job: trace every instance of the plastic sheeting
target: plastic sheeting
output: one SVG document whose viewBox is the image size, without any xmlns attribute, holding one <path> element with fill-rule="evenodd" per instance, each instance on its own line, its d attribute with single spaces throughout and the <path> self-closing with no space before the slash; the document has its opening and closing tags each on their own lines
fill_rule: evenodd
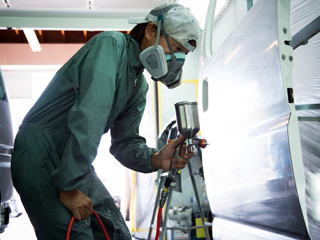
<svg viewBox="0 0 320 240">
<path fill-rule="evenodd" d="M 136 172 L 136 177 L 134 199 L 134 208 L 130 210 L 132 210 L 134 215 L 134 219 L 131 219 L 135 222 L 134 233 L 134 237 L 137 239 L 147 239 L 149 227 L 150 227 L 152 215 L 154 207 L 154 203 L 156 194 L 155 187 L 155 174 L 145 174 Z"/>
<path fill-rule="evenodd" d="M 320 240 L 320 150 L 320 122 L 314 121 L 300 121 L 299 126 L 303 160 L 305 169 L 306 185 L 306 199 L 310 234 L 313 240 Z M 308 40 L 308 44 L 301 46 L 294 50 L 293 86 L 296 105 L 309 104 L 320 104 L 320 33 Z M 305 27 L 312 21 L 320 15 L 320 2 L 317 0 L 291 0 L 291 31 L 293 36 Z M 320 110 L 297 111 L 298 116 L 303 117 L 320 117 Z"/>
</svg>

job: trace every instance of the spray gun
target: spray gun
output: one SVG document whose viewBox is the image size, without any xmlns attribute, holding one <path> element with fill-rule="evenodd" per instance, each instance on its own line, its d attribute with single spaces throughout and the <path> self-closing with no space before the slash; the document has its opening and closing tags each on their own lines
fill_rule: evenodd
<svg viewBox="0 0 320 240">
<path fill-rule="evenodd" d="M 179 102 L 175 104 L 176 117 L 179 133 L 186 138 L 185 142 L 178 146 L 175 153 L 175 158 L 180 158 L 179 153 L 180 155 L 181 148 L 184 143 L 186 144 L 186 153 L 188 153 L 188 148 L 190 148 L 191 152 L 195 152 L 195 147 L 200 148 L 198 147 L 205 148 L 208 144 L 205 139 L 200 139 L 195 137 L 198 132 L 199 132 L 200 128 L 198 112 L 197 102 L 182 101 L 184 102 Z M 170 187 L 174 188 L 176 186 L 175 179 L 175 175 L 181 171 L 172 167 L 165 181 L 164 187 L 162 191 L 160 200 L 159 205 L 161 209 L 164 205 L 169 192 Z"/>
</svg>

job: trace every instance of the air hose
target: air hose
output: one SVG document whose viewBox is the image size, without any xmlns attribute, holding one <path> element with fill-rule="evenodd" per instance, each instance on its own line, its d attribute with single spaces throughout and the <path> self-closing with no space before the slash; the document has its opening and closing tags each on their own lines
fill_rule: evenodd
<svg viewBox="0 0 320 240">
<path fill-rule="evenodd" d="M 163 190 L 162 190 L 160 199 L 159 200 L 159 206 L 157 220 L 157 228 L 156 233 L 155 240 L 158 240 L 160 228 L 160 222 L 162 209 L 164 206 L 167 198 L 169 194 L 169 190 L 170 186 L 173 187 L 175 187 L 175 179 L 174 175 L 179 171 L 174 170 L 170 171 L 168 176 L 166 179 Z"/>
<path fill-rule="evenodd" d="M 96 212 L 97 211 L 93 210 L 93 213 L 97 219 L 101 228 L 102 228 L 104 234 L 107 240 L 111 240 L 110 239 L 102 222 L 99 216 Z M 69 225 L 67 231 L 66 240 L 69 240 L 70 236 L 71 229 L 74 221 L 75 219 L 75 218 L 73 215 L 69 223 Z"/>
<path fill-rule="evenodd" d="M 157 222 L 157 228 L 156 233 L 155 240 L 158 240 L 160 227 L 160 222 L 162 209 L 161 206 L 158 211 Z"/>
</svg>

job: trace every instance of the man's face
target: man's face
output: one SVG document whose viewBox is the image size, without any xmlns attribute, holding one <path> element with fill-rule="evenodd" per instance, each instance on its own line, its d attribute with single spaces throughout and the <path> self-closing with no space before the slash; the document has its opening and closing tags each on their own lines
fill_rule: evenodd
<svg viewBox="0 0 320 240">
<path fill-rule="evenodd" d="M 147 41 L 145 45 L 143 46 L 143 50 L 148 47 L 153 46 L 156 44 L 157 34 L 157 30 L 156 26 L 152 23 L 149 23 L 146 30 L 146 37 Z M 171 45 L 173 52 L 183 52 L 187 55 L 189 52 L 189 50 L 184 47 L 179 43 L 173 39 L 169 36 L 168 37 L 169 41 Z M 170 51 L 164 36 L 165 35 L 161 34 L 159 40 L 159 46 L 160 44 L 163 48 L 166 54 L 170 54 Z"/>
<path fill-rule="evenodd" d="M 173 52 L 185 52 L 186 56 L 189 52 L 189 50 L 188 50 L 179 43 L 170 37 L 168 36 L 169 41 L 171 45 Z M 170 54 L 170 51 L 166 41 L 163 34 L 160 37 L 159 41 L 159 45 L 161 45 L 163 47 L 166 54 Z"/>
</svg>

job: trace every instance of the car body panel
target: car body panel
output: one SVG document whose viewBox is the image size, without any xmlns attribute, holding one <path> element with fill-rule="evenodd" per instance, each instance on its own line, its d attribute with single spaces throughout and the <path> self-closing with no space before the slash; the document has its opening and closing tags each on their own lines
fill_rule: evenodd
<svg viewBox="0 0 320 240">
<path fill-rule="evenodd" d="M 1 216 L 0 233 L 4 231 L 7 226 L 9 222 L 10 207 L 9 206 L 11 199 L 13 195 L 13 187 L 12 183 L 10 167 L 11 161 L 11 155 L 13 147 L 13 143 L 14 139 L 13 136 L 12 123 L 9 103 L 7 94 L 2 75 L 1 70 L 0 71 L 0 175 L 1 209 Z"/>
<path fill-rule="evenodd" d="M 299 137 L 299 131 L 293 103 L 289 99 L 287 95 L 287 89 L 291 82 L 291 73 L 293 65 L 289 56 L 293 53 L 292 48 L 284 44 L 285 37 L 289 38 L 290 21 L 289 23 L 290 1 L 260 0 L 253 7 L 224 42 L 220 46 L 210 58 L 202 57 L 200 71 L 200 91 L 202 98 L 200 117 L 202 137 L 206 138 L 210 144 L 203 154 L 203 163 L 208 196 L 211 208 L 214 215 L 213 226 L 214 239 L 310 239 L 306 217 L 304 174 Z M 278 238 L 272 238 L 265 233 L 275 233 Z M 246 225 L 251 229 L 246 231 Z"/>
</svg>

